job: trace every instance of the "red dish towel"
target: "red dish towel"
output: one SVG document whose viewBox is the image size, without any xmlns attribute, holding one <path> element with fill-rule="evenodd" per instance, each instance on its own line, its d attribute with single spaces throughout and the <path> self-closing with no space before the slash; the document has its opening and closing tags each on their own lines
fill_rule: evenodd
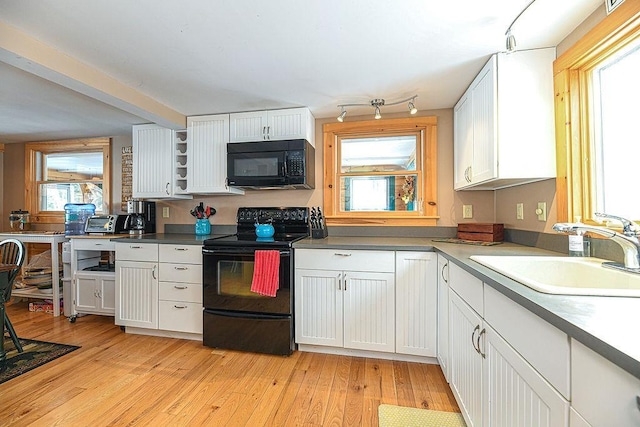
<svg viewBox="0 0 640 427">
<path fill-rule="evenodd" d="M 279 250 L 256 250 L 255 253 L 254 272 L 251 287 L 251 291 L 265 296 L 275 297 L 276 293 L 279 288 L 279 274 L 280 254 Z"/>
</svg>

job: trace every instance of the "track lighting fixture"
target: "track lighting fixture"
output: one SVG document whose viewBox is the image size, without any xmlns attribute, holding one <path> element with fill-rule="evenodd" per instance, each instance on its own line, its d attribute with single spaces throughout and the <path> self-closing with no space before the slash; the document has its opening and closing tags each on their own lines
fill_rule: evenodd
<svg viewBox="0 0 640 427">
<path fill-rule="evenodd" d="M 525 7 L 516 17 L 509 26 L 505 33 L 506 39 L 506 51 L 509 53 L 516 51 L 516 41 L 515 37 L 512 33 L 512 28 L 515 23 L 526 10 L 533 4 L 535 0 L 531 0 Z"/>
<path fill-rule="evenodd" d="M 359 104 L 355 103 L 351 104 L 341 104 L 337 106 L 341 108 L 341 112 L 337 119 L 339 122 L 343 122 L 347 112 L 345 107 L 358 106 L 369 106 L 374 107 L 374 119 L 382 119 L 381 111 L 380 107 L 385 105 L 389 106 L 396 105 L 408 102 L 408 109 L 410 114 L 412 115 L 416 114 L 418 110 L 415 106 L 415 100 L 419 95 L 414 95 L 410 97 L 399 101 L 391 103 L 386 103 L 384 99 L 380 98 L 373 99 L 367 104 Z"/>
</svg>

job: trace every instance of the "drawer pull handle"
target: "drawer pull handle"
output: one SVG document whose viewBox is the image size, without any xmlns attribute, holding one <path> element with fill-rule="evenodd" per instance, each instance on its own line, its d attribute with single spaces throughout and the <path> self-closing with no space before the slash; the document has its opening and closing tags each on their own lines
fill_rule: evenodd
<svg viewBox="0 0 640 427">
<path fill-rule="evenodd" d="M 334 255 L 344 257 L 349 257 L 353 254 L 343 253 L 334 253 Z"/>
<path fill-rule="evenodd" d="M 174 250 L 179 251 L 186 251 L 189 249 L 187 248 L 174 248 Z"/>
<path fill-rule="evenodd" d="M 182 306 L 174 305 L 174 308 L 179 309 L 185 309 L 188 307 L 186 306 Z"/>
<path fill-rule="evenodd" d="M 188 267 L 174 267 L 175 270 L 179 270 L 181 271 L 188 270 Z"/>
<path fill-rule="evenodd" d="M 474 349 L 477 353 L 481 353 L 480 352 L 477 346 L 476 348 L 476 343 L 474 337 L 477 331 L 479 331 L 480 327 L 479 324 L 478 326 L 477 324 L 472 333 L 472 338 L 471 336 L 472 344 Z"/>
<path fill-rule="evenodd" d="M 139 246 L 130 246 L 131 249 L 140 249 L 143 247 Z"/>
<path fill-rule="evenodd" d="M 486 334 L 486 330 L 487 329 L 483 328 L 478 335 L 477 339 L 477 343 L 478 353 L 482 356 L 483 360 L 486 356 L 485 353 L 482 352 L 480 346 L 480 342 L 482 335 Z"/>
<path fill-rule="evenodd" d="M 188 289 L 188 287 L 186 286 L 180 286 L 174 285 L 174 288 L 180 290 Z"/>
</svg>

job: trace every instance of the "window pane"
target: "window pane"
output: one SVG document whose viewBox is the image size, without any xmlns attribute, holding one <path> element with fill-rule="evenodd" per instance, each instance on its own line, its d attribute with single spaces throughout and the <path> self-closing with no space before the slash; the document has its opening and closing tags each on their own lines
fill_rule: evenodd
<svg viewBox="0 0 640 427">
<path fill-rule="evenodd" d="M 594 122 L 595 135 L 594 158 L 596 179 L 595 180 L 595 197 L 594 210 L 640 220 L 640 198 L 633 197 L 631 190 L 634 186 L 632 164 L 627 162 L 640 158 L 640 147 L 635 126 L 637 119 L 637 109 L 632 107 L 640 95 L 640 80 L 637 76 L 640 69 L 640 46 L 636 46 L 633 50 L 613 59 L 594 72 L 595 104 L 594 110 L 596 115 Z"/>
<path fill-rule="evenodd" d="M 40 180 L 49 181 L 59 181 L 80 180 L 87 181 L 103 179 L 103 156 L 102 152 L 89 152 L 85 153 L 53 153 L 44 155 L 44 177 Z"/>
<path fill-rule="evenodd" d="M 40 184 L 40 211 L 63 211 L 65 203 L 93 203 L 96 207 L 96 211 L 103 211 L 103 187 L 102 182 L 91 183 L 54 183 Z"/>
<path fill-rule="evenodd" d="M 412 171 L 416 170 L 416 149 L 417 143 L 415 135 L 343 139 L 340 143 L 340 169 L 342 173 Z"/>
<path fill-rule="evenodd" d="M 417 175 L 392 175 L 390 176 L 365 176 L 341 177 L 341 194 L 340 207 L 341 211 L 389 211 L 393 212 L 406 211 L 418 211 L 416 200 L 416 189 Z"/>
</svg>

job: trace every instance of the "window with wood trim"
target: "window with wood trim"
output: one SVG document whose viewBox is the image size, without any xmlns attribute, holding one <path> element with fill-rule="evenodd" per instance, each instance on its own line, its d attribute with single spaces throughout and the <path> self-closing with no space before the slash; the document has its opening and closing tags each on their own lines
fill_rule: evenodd
<svg viewBox="0 0 640 427">
<path fill-rule="evenodd" d="M 110 208 L 110 174 L 111 142 L 110 138 L 92 138 L 94 139 L 71 140 L 29 143 L 25 144 L 25 207 L 31 213 L 30 222 L 43 223 L 64 223 L 64 204 L 69 203 L 92 203 L 96 205 L 96 213 L 108 213 Z"/>
<path fill-rule="evenodd" d="M 436 156 L 437 140 L 437 117 L 421 117 L 406 119 L 394 119 L 324 124 L 324 206 L 327 223 L 331 225 L 385 225 L 390 226 L 435 225 L 437 218 L 437 160 Z"/>
<path fill-rule="evenodd" d="M 573 46 L 557 59 L 554 64 L 555 104 L 558 178 L 557 183 L 558 221 L 574 221 L 580 217 L 584 222 L 593 223 L 593 213 L 600 211 L 633 219 L 640 220 L 640 207 L 633 198 L 636 185 L 634 170 L 639 146 L 634 120 L 629 117 L 630 110 L 636 101 L 640 88 L 637 76 L 637 66 L 640 53 L 640 2 L 624 2 Z"/>
</svg>

